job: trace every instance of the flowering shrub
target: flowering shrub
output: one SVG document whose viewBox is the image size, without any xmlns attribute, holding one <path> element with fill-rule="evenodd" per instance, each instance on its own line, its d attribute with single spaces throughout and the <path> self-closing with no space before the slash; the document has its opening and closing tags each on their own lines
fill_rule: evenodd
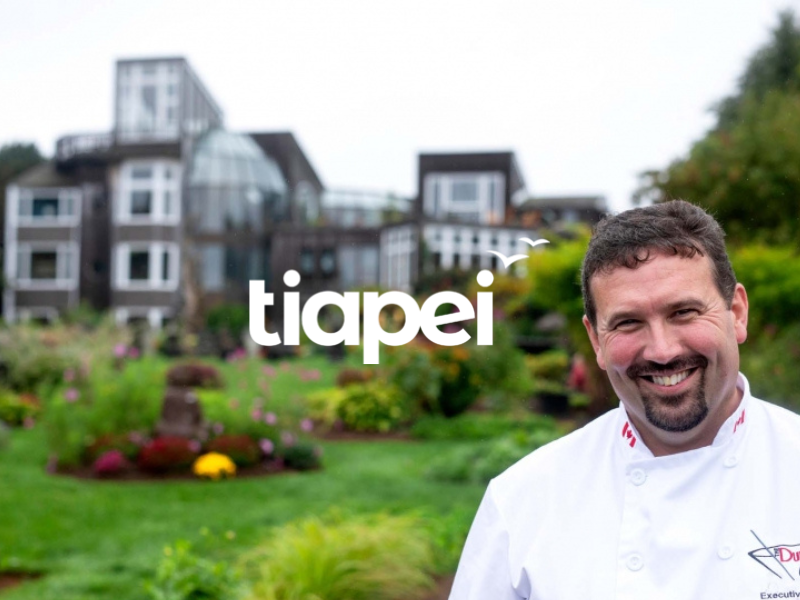
<svg viewBox="0 0 800 600">
<path fill-rule="evenodd" d="M 186 363 L 173 366 L 167 373 L 167 381 L 168 385 L 182 387 L 222 388 L 222 379 L 220 373 L 213 366 L 200 363 Z"/>
<path fill-rule="evenodd" d="M 252 438 L 246 435 L 222 435 L 210 441 L 207 445 L 207 451 L 227 455 L 237 466 L 250 466 L 255 464 L 259 461 L 261 454 L 261 450 L 258 443 Z"/>
<path fill-rule="evenodd" d="M 3 421 L 12 426 L 19 426 L 24 424 L 27 420 L 36 419 L 41 411 L 40 403 L 36 397 L 30 394 L 16 394 L 9 390 L 0 389 L 0 421 Z"/>
<path fill-rule="evenodd" d="M 236 466 L 229 456 L 215 452 L 209 452 L 196 459 L 193 465 L 192 470 L 195 476 L 209 478 L 215 480 L 225 477 L 233 477 L 236 473 Z"/>
<path fill-rule="evenodd" d="M 93 465 L 93 470 L 96 475 L 100 477 L 117 475 L 129 469 L 132 466 L 120 450 L 111 450 L 104 453 L 97 458 Z"/>
<path fill-rule="evenodd" d="M 193 462 L 197 454 L 196 448 L 192 445 L 192 440 L 173 436 L 162 436 L 151 441 L 141 448 L 137 462 L 139 468 L 148 472 L 159 473 L 177 469 L 188 468 Z"/>
<path fill-rule="evenodd" d="M 100 456 L 113 451 L 117 451 L 123 456 L 129 460 L 135 460 L 140 450 L 140 446 L 145 441 L 132 434 L 116 434 L 108 433 L 100 436 L 92 441 L 85 449 L 84 458 L 87 463 L 94 463 Z"/>
<path fill-rule="evenodd" d="M 330 426 L 340 419 L 346 428 L 355 431 L 387 432 L 408 421 L 411 416 L 410 402 L 395 386 L 377 380 L 364 384 L 354 384 L 344 388 L 332 388 L 312 393 L 307 398 L 312 417 Z"/>
</svg>

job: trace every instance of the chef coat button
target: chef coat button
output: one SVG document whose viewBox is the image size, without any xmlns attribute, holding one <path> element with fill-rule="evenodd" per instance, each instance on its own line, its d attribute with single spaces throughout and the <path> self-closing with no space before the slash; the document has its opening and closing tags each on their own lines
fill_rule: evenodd
<svg viewBox="0 0 800 600">
<path fill-rule="evenodd" d="M 640 486 L 646 482 L 647 476 L 645 472 L 641 469 L 633 469 L 630 474 L 630 478 L 632 483 L 637 486 Z"/>
<path fill-rule="evenodd" d="M 730 468 L 734 467 L 738 464 L 738 460 L 737 456 L 733 455 L 729 455 L 731 456 L 726 457 L 723 463 L 725 467 Z"/>
<path fill-rule="evenodd" d="M 717 553 L 719 557 L 724 560 L 730 559 L 734 555 L 734 550 L 732 546 L 727 544 L 719 547 Z"/>
<path fill-rule="evenodd" d="M 642 556 L 638 554 L 632 554 L 626 559 L 626 564 L 629 570 L 634 571 L 638 571 L 642 569 L 644 565 L 644 562 Z"/>
</svg>

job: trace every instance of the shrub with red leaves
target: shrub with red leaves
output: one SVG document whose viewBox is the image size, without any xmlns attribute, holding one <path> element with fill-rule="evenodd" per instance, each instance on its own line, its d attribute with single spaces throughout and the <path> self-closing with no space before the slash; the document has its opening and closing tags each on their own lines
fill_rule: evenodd
<svg viewBox="0 0 800 600">
<path fill-rule="evenodd" d="M 132 466 L 120 450 L 110 450 L 99 456 L 93 465 L 93 471 L 99 477 L 107 477 L 117 475 L 129 469 Z"/>
<path fill-rule="evenodd" d="M 348 368 L 340 371 L 336 379 L 336 383 L 338 387 L 346 387 L 353 384 L 358 384 L 365 383 L 371 380 L 373 376 L 373 371 L 366 369 L 360 369 Z"/>
<path fill-rule="evenodd" d="M 238 466 L 250 466 L 256 464 L 259 460 L 261 456 L 261 451 L 257 442 L 247 435 L 243 434 L 237 435 L 232 434 L 219 436 L 208 443 L 206 448 L 210 452 L 215 452 L 227 455 Z"/>
<path fill-rule="evenodd" d="M 174 366 L 167 373 L 167 382 L 169 386 L 184 387 L 217 388 L 222 388 L 222 379 L 220 374 L 216 368 L 210 365 L 199 363 L 187 363 Z"/>
<path fill-rule="evenodd" d="M 141 448 L 137 462 L 140 469 L 154 473 L 161 473 L 173 470 L 186 469 L 192 464 L 198 454 L 193 448 L 192 440 L 175 436 L 162 436 L 153 440 Z"/>
<path fill-rule="evenodd" d="M 123 456 L 130 460 L 135 460 L 139 452 L 139 446 L 131 440 L 128 434 L 103 434 L 97 438 L 88 446 L 84 449 L 84 464 L 92 464 L 102 455 L 112 450 L 120 451 Z"/>
</svg>

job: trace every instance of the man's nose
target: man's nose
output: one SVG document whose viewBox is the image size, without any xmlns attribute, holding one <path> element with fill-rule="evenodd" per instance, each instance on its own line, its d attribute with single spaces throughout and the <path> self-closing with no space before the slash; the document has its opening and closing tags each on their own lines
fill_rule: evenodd
<svg viewBox="0 0 800 600">
<path fill-rule="evenodd" d="M 661 364 L 666 364 L 682 355 L 682 346 L 679 339 L 678 333 L 675 328 L 663 323 L 656 323 L 649 326 L 648 331 L 648 337 L 642 357 L 646 360 Z"/>
</svg>

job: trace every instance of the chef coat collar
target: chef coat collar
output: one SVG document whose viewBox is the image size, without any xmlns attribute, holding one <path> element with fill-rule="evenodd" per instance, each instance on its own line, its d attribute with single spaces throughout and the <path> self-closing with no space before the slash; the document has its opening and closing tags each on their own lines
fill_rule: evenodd
<svg viewBox="0 0 800 600">
<path fill-rule="evenodd" d="M 743 436 L 747 422 L 747 408 L 751 396 L 749 383 L 743 374 L 739 373 L 737 381 L 737 388 L 742 391 L 742 398 L 737 408 L 722 425 L 711 445 L 713 447 L 721 446 L 731 440 L 738 443 Z M 617 432 L 617 442 L 627 460 L 633 460 L 653 458 L 653 454 L 643 441 L 639 433 L 628 416 L 624 404 L 620 403 Z"/>
</svg>

